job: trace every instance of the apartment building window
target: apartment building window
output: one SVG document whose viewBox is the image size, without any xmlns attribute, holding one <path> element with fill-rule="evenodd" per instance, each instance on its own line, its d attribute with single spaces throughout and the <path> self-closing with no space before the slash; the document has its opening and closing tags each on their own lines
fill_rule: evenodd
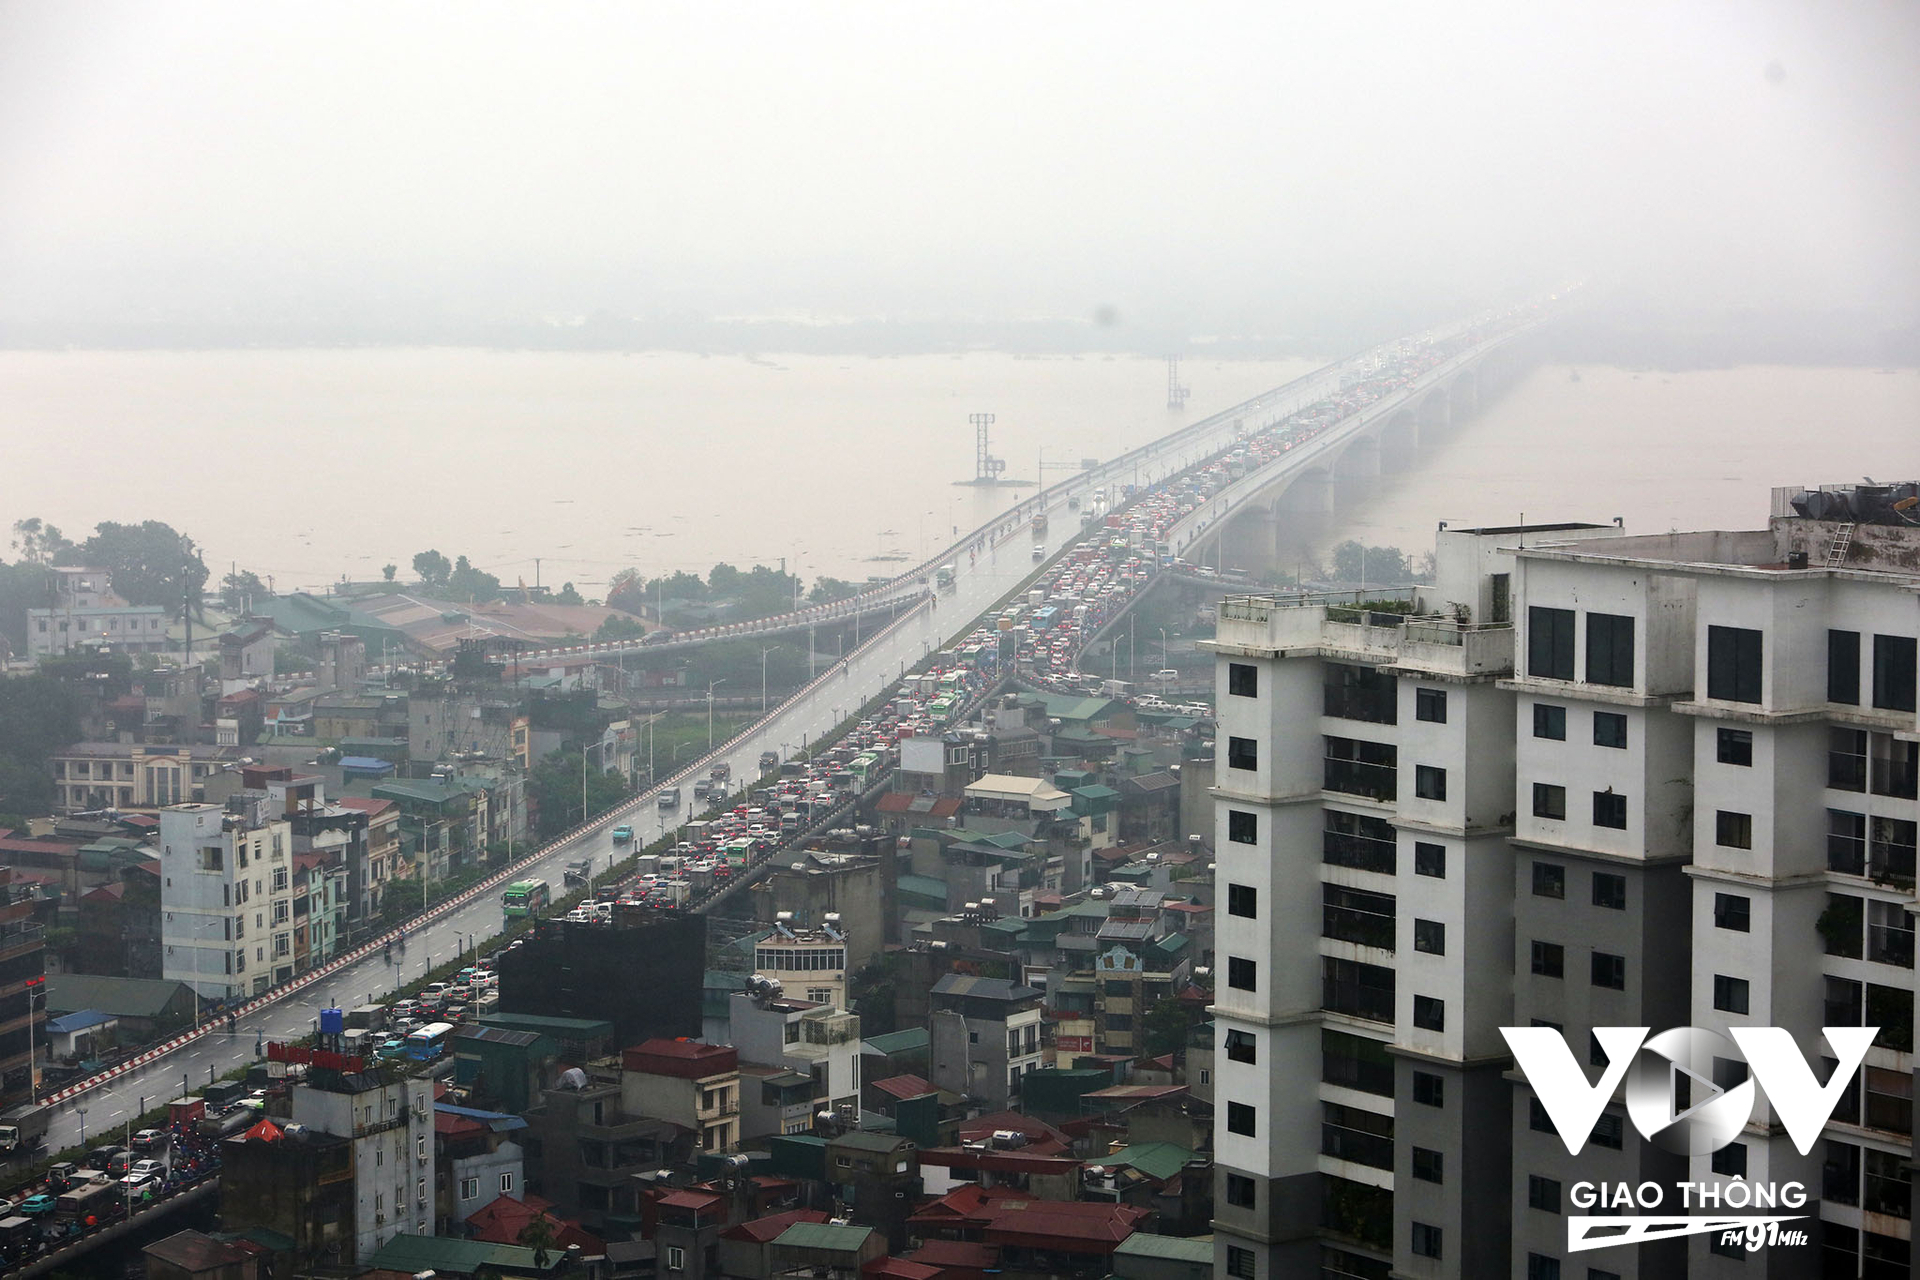
<svg viewBox="0 0 1920 1280">
<path fill-rule="evenodd" d="M 1828 634 L 1828 660 L 1827 701 L 1844 705 L 1858 705 L 1859 699 L 1861 652 L 1861 636 L 1859 632 L 1829 629 Z"/>
<path fill-rule="evenodd" d="M 1911 1052 L 1913 1041 L 1913 994 L 1911 990 L 1867 983 L 1865 987 L 1865 1009 L 1866 1025 L 1880 1026 L 1881 1030 L 1876 1040 L 1876 1046 L 1902 1052 Z"/>
<path fill-rule="evenodd" d="M 1529 1253 L 1527 1264 L 1527 1280 L 1561 1280 L 1561 1265 L 1558 1259 L 1548 1256 Z"/>
<path fill-rule="evenodd" d="M 477 1198 L 479 1191 L 479 1180 L 476 1176 L 460 1180 L 459 1196 L 460 1200 L 471 1200 Z"/>
<path fill-rule="evenodd" d="M 1256 844 L 1258 823 L 1256 814 L 1248 811 L 1228 810 L 1228 838 L 1231 843 Z"/>
<path fill-rule="evenodd" d="M 1330 957 L 1323 957 L 1323 1008 L 1369 1021 L 1391 1024 L 1394 1019 L 1396 976 L 1392 968 Z"/>
<path fill-rule="evenodd" d="M 1862 1152 L 1864 1173 L 1861 1208 L 1867 1213 L 1887 1215 L 1904 1219 L 1910 1217 L 1908 1179 L 1902 1155 L 1865 1147 Z"/>
<path fill-rule="evenodd" d="M 1749 1012 L 1749 981 L 1724 975 L 1713 975 L 1713 1006 L 1716 1010 L 1744 1015 Z"/>
<path fill-rule="evenodd" d="M 1593 718 L 1593 741 L 1595 745 L 1610 748 L 1625 749 L 1627 745 L 1627 716 L 1617 713 L 1595 712 Z"/>
<path fill-rule="evenodd" d="M 1416 796 L 1423 799 L 1442 801 L 1446 800 L 1446 769 L 1432 766 L 1418 765 L 1415 769 L 1415 788 Z"/>
<path fill-rule="evenodd" d="M 1831 726 L 1828 731 L 1827 786 L 1832 789 L 1859 792 L 1865 792 L 1867 785 L 1867 735 L 1865 731 Z"/>
<path fill-rule="evenodd" d="M 1324 1028 L 1321 1033 L 1322 1047 L 1322 1082 L 1390 1098 L 1394 1095 L 1394 1065 L 1385 1045 L 1376 1040 Z"/>
<path fill-rule="evenodd" d="M 1443 922 L 1415 918 L 1414 923 L 1414 949 L 1418 952 L 1439 955 L 1445 954 L 1445 926 Z"/>
<path fill-rule="evenodd" d="M 1627 797 L 1610 791 L 1594 792 L 1592 798 L 1592 822 L 1595 827 L 1623 830 L 1627 827 Z"/>
<path fill-rule="evenodd" d="M 1565 869 L 1562 865 L 1538 861 L 1531 863 L 1532 895 L 1563 900 L 1565 896 Z"/>
<path fill-rule="evenodd" d="M 1229 1173 L 1225 1175 L 1225 1189 L 1227 1203 L 1233 1207 L 1251 1209 L 1255 1207 L 1256 1195 L 1254 1179 L 1241 1175 Z"/>
<path fill-rule="evenodd" d="M 1228 887 L 1228 914 L 1245 918 L 1257 918 L 1257 889 L 1253 886 L 1235 883 L 1230 883 Z"/>
<path fill-rule="evenodd" d="M 1591 957 L 1590 979 L 1593 986 L 1607 989 L 1625 990 L 1626 962 L 1623 956 L 1595 951 Z"/>
<path fill-rule="evenodd" d="M 1564 820 L 1566 812 L 1566 790 L 1564 786 L 1540 783 L 1534 783 L 1532 790 L 1534 816 L 1552 820 Z"/>
<path fill-rule="evenodd" d="M 1426 722 L 1445 723 L 1447 719 L 1447 694 L 1445 690 L 1422 687 L 1416 690 L 1416 720 Z"/>
<path fill-rule="evenodd" d="M 1573 610 L 1548 608 L 1535 606 L 1528 609 L 1528 675 L 1536 677 L 1567 681 L 1574 680 L 1575 616 Z"/>
<path fill-rule="evenodd" d="M 1251 1105 L 1230 1101 L 1227 1105 L 1227 1127 L 1229 1132 L 1241 1136 L 1255 1136 L 1255 1109 Z"/>
<path fill-rule="evenodd" d="M 1228 742 L 1228 763 L 1230 768 L 1241 770 L 1256 770 L 1258 765 L 1258 749 L 1256 739 L 1230 736 Z"/>
<path fill-rule="evenodd" d="M 1825 954 L 1858 960 L 1863 957 L 1864 900 L 1858 896 L 1828 893 L 1826 906 L 1815 924 L 1823 939 Z"/>
<path fill-rule="evenodd" d="M 1431 1149 L 1415 1146 L 1411 1150 L 1412 1175 L 1414 1179 L 1439 1184 L 1444 1182 L 1444 1162 L 1443 1153 Z"/>
<path fill-rule="evenodd" d="M 1590 1140 L 1591 1144 L 1615 1150 L 1622 1150 L 1624 1130 L 1621 1115 L 1608 1112 L 1601 1115 L 1597 1121 Z"/>
<path fill-rule="evenodd" d="M 1419 1028 L 1442 1033 L 1445 1029 L 1445 1010 L 1444 1001 L 1437 998 L 1416 995 L 1413 999 L 1413 1025 Z"/>
<path fill-rule="evenodd" d="M 1827 849 L 1829 870 L 1863 877 L 1866 873 L 1866 819 L 1864 814 L 1829 809 Z"/>
<path fill-rule="evenodd" d="M 1916 641 L 1914 637 L 1882 635 L 1876 634 L 1874 638 L 1872 697 L 1874 708 L 1910 712 L 1916 710 Z"/>
<path fill-rule="evenodd" d="M 1414 1101 L 1419 1104 L 1437 1108 L 1444 1107 L 1444 1077 L 1432 1073 L 1415 1070 L 1412 1074 L 1412 1091 Z"/>
<path fill-rule="evenodd" d="M 1746 1143 L 1733 1142 L 1713 1153 L 1710 1164 L 1712 1172 L 1724 1176 L 1740 1178 L 1746 1177 L 1748 1164 Z"/>
<path fill-rule="evenodd" d="M 1256 697 L 1258 693 L 1258 669 L 1254 665 L 1242 663 L 1228 663 L 1228 691 L 1231 696 Z"/>
<path fill-rule="evenodd" d="M 1325 826 L 1320 838 L 1320 860 L 1338 867 L 1351 867 L 1361 871 L 1377 871 L 1384 875 L 1392 875 L 1397 861 L 1393 824 L 1383 819 L 1360 813 L 1349 813 L 1339 809 L 1326 809 L 1322 820 Z"/>
<path fill-rule="evenodd" d="M 1859 1205 L 1861 1148 L 1853 1144 L 1828 1140 L 1823 1143 L 1822 1198 L 1829 1202 L 1852 1206 Z"/>
<path fill-rule="evenodd" d="M 1867 958 L 1872 961 L 1910 969 L 1914 967 L 1914 928 L 1904 903 L 1875 900 L 1868 903 L 1867 928 Z"/>
<path fill-rule="evenodd" d="M 1626 906 L 1626 880 L 1623 874 L 1596 872 L 1592 874 L 1592 902 L 1594 906 L 1623 911 Z"/>
<path fill-rule="evenodd" d="M 1749 850 L 1752 846 L 1752 820 L 1749 814 L 1727 811 L 1716 811 L 1715 828 L 1715 841 L 1718 846 Z"/>
<path fill-rule="evenodd" d="M 1256 1280 L 1255 1256 L 1252 1250 L 1230 1245 L 1226 1249 L 1226 1269 L 1229 1276 L 1236 1280 Z"/>
<path fill-rule="evenodd" d="M 1335 1158 L 1382 1169 L 1391 1169 L 1393 1165 L 1393 1121 L 1391 1117 L 1365 1110 L 1322 1101 L 1321 1154 Z"/>
<path fill-rule="evenodd" d="M 1443 1232 L 1440 1227 L 1415 1221 L 1411 1223 L 1410 1249 L 1414 1255 L 1437 1260 L 1442 1257 Z"/>
<path fill-rule="evenodd" d="M 1557 1180 L 1533 1175 L 1528 1178 L 1528 1203 L 1530 1208 L 1557 1214 L 1561 1212 L 1561 1183 Z"/>
<path fill-rule="evenodd" d="M 1531 972 L 1538 976 L 1559 979 L 1564 977 L 1564 947 L 1560 944 L 1533 939 L 1530 945 Z"/>
<path fill-rule="evenodd" d="M 1251 991 L 1256 988 L 1256 963 L 1251 959 L 1240 957 L 1228 957 L 1228 986 L 1235 989 Z"/>
<path fill-rule="evenodd" d="M 1719 727 L 1716 732 L 1716 755 L 1719 763 L 1750 768 L 1752 762 L 1753 735 L 1751 731 Z"/>
<path fill-rule="evenodd" d="M 1394 745 L 1332 736 L 1325 736 L 1324 787 L 1328 790 L 1358 795 L 1382 802 L 1393 802 L 1397 797 L 1397 749 Z"/>
<path fill-rule="evenodd" d="M 1426 842 L 1416 842 L 1414 849 L 1414 870 L 1416 875 L 1444 878 L 1446 873 L 1446 850 L 1444 846 Z"/>
<path fill-rule="evenodd" d="M 1566 710 L 1565 706 L 1535 702 L 1533 706 L 1533 736 L 1541 739 L 1565 741 Z"/>
<path fill-rule="evenodd" d="M 1227 1030 L 1224 1040 L 1225 1053 L 1229 1060 L 1250 1065 L 1256 1065 L 1256 1039 L 1252 1033 L 1240 1030 Z"/>
<path fill-rule="evenodd" d="M 1329 716 L 1385 725 L 1397 724 L 1397 681 L 1395 677 L 1376 668 L 1328 661 L 1323 668 L 1323 713 Z"/>
<path fill-rule="evenodd" d="M 685 1270 L 685 1251 L 682 1247 L 669 1245 L 665 1250 L 667 1268 L 671 1271 Z"/>
<path fill-rule="evenodd" d="M 1328 883 L 1323 885 L 1323 937 L 1339 940 L 1390 951 L 1395 948 L 1396 904 L 1395 896 Z"/>
<path fill-rule="evenodd" d="M 1762 699 L 1762 631 L 1743 628 L 1708 626 L 1708 697 L 1714 700 L 1758 704 Z"/>
<path fill-rule="evenodd" d="M 1634 619 L 1629 616 L 1589 613 L 1587 619 L 1586 682 L 1615 687 L 1632 687 L 1634 680 L 1635 645 L 1634 640 Z"/>
</svg>

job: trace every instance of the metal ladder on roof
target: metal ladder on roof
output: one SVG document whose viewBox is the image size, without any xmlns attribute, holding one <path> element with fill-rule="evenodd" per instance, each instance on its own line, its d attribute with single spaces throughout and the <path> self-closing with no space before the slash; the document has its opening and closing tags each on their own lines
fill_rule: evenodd
<svg viewBox="0 0 1920 1280">
<path fill-rule="evenodd" d="M 1829 549 L 1826 561 L 1826 568 L 1831 569 L 1840 567 L 1845 561 L 1855 529 L 1855 522 L 1850 521 L 1841 525 Z"/>
</svg>

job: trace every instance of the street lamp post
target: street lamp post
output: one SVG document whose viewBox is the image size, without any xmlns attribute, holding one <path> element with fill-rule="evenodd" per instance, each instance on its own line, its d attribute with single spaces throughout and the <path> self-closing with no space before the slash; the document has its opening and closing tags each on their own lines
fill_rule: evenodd
<svg viewBox="0 0 1920 1280">
<path fill-rule="evenodd" d="M 724 678 L 710 683 L 707 693 L 708 727 L 708 751 L 712 751 L 714 744 L 714 689 L 726 682 Z"/>
<path fill-rule="evenodd" d="M 768 657 L 774 648 L 763 648 L 762 657 L 762 704 L 761 713 L 763 718 L 767 713 L 768 707 Z"/>
</svg>

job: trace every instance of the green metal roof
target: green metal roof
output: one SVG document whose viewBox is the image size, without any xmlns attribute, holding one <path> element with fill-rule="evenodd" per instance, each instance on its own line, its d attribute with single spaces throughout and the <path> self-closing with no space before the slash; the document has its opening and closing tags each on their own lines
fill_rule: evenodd
<svg viewBox="0 0 1920 1280">
<path fill-rule="evenodd" d="M 1215 1244 L 1211 1237 L 1191 1238 L 1168 1237 L 1136 1231 L 1119 1245 L 1114 1252 L 1114 1257 L 1127 1256 L 1171 1260 L 1211 1266 Z"/>
<path fill-rule="evenodd" d="M 916 1027 L 889 1033 L 866 1037 L 862 1044 L 866 1051 L 889 1056 L 896 1054 L 928 1049 L 930 1044 L 930 1033 L 926 1027 Z"/>
<path fill-rule="evenodd" d="M 940 878 L 910 874 L 897 876 L 897 887 L 899 892 L 931 901 L 938 901 L 943 907 L 946 900 L 946 882 Z"/>
<path fill-rule="evenodd" d="M 824 1223 L 796 1223 L 788 1228 L 771 1243 L 777 1247 L 847 1252 L 857 1252 L 873 1231 L 872 1227 Z"/>
<path fill-rule="evenodd" d="M 1129 1167 L 1157 1181 L 1164 1182 L 1178 1174 L 1194 1157 L 1192 1150 L 1167 1142 L 1144 1142 L 1131 1145 L 1104 1157 L 1088 1161 L 1090 1165 L 1097 1167 Z"/>
</svg>

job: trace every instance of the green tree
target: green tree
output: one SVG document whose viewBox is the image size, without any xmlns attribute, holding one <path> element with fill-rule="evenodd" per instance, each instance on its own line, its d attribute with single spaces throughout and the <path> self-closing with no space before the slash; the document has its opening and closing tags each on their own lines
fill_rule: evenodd
<svg viewBox="0 0 1920 1280">
<path fill-rule="evenodd" d="M 831 577 L 822 577 L 815 580 L 806 597 L 808 602 L 816 604 L 829 603 L 850 597 L 858 593 L 861 588 L 859 584 Z"/>
<path fill-rule="evenodd" d="M 210 573 L 190 540 L 164 522 L 148 520 L 137 525 L 104 522 L 96 526 L 94 533 L 77 551 L 89 564 L 108 570 L 114 591 L 133 605 L 159 605 L 177 614 L 185 597 L 196 601 Z"/>
<path fill-rule="evenodd" d="M 1142 1018 L 1142 1042 L 1144 1056 L 1155 1057 L 1183 1051 L 1192 1029 L 1206 1017 L 1203 1006 L 1169 997 L 1157 1001 Z"/>
<path fill-rule="evenodd" d="M 412 561 L 412 568 L 422 584 L 428 587 L 442 586 L 448 581 L 454 565 L 438 550 L 429 550 L 416 554 Z"/>
<path fill-rule="evenodd" d="M 574 584 L 570 581 L 563 584 L 562 588 L 554 597 L 555 603 L 566 605 L 583 605 L 585 600 L 575 588 Z"/>
<path fill-rule="evenodd" d="M 664 599 L 697 601 L 706 599 L 709 593 L 706 582 L 696 574 L 681 570 L 655 583 L 656 590 Z"/>
<path fill-rule="evenodd" d="M 498 599 L 501 593 L 499 580 L 496 576 L 480 570 L 471 565 L 467 557 L 461 555 L 447 580 L 447 588 L 454 599 L 484 602 Z"/>
<path fill-rule="evenodd" d="M 1332 555 L 1333 576 L 1340 581 L 1374 584 L 1404 583 L 1410 580 L 1412 575 L 1405 555 L 1397 548 L 1381 546 L 1365 546 L 1356 540 L 1350 539 L 1335 546 Z"/>
<path fill-rule="evenodd" d="M 540 838 L 547 839 L 558 835 L 581 821 L 582 752 L 572 749 L 548 756 L 537 764 L 529 778 L 528 790 L 538 808 Z M 629 794 L 625 778 L 617 772 L 589 768 L 586 775 L 588 804 L 591 814 L 604 813 Z"/>
<path fill-rule="evenodd" d="M 534 1251 L 533 1266 L 536 1271 L 544 1270 L 550 1254 L 558 1248 L 558 1240 L 545 1213 L 537 1213 L 517 1235 L 517 1243 Z"/>
<path fill-rule="evenodd" d="M 394 925 L 418 913 L 423 906 L 423 890 L 418 880 L 410 878 L 389 880 L 382 892 L 381 915 L 383 923 L 388 926 Z"/>
<path fill-rule="evenodd" d="M 610 607 L 619 609 L 627 613 L 638 615 L 644 612 L 647 599 L 647 583 L 633 567 L 626 567 L 617 572 L 609 583 L 605 603 Z"/>
<path fill-rule="evenodd" d="M 605 643 L 638 638 L 645 634 L 646 628 L 636 619 L 622 614 L 610 614 L 595 632 L 593 638 L 596 643 Z"/>
<path fill-rule="evenodd" d="M 13 654 L 24 654 L 28 647 L 28 609 L 52 607 L 54 593 L 52 573 L 43 565 L 24 559 L 12 566 L 0 565 L 0 638 L 4 638 L 4 647 Z"/>
<path fill-rule="evenodd" d="M 58 528 L 35 517 L 14 522 L 14 545 L 25 563 L 43 566 L 50 566 L 71 555 L 76 549 L 72 543 L 64 537 Z"/>
<path fill-rule="evenodd" d="M 239 570 L 223 576 L 221 590 L 222 605 L 230 612 L 235 612 L 244 607 L 249 598 L 267 595 L 267 586 L 254 572 L 247 570 Z"/>
<path fill-rule="evenodd" d="M 396 581 L 397 571 L 397 565 L 389 563 L 384 566 L 382 571 L 384 580 L 390 583 Z"/>
<path fill-rule="evenodd" d="M 895 998 L 898 982 L 903 975 L 904 965 L 897 954 L 877 952 L 848 979 L 848 995 L 854 1011 L 860 1015 L 863 1036 L 887 1034 L 897 1029 Z"/>
<path fill-rule="evenodd" d="M 54 797 L 49 759 L 55 750 L 79 739 L 79 705 L 77 695 L 59 681 L 42 674 L 0 681 L 0 811 L 31 815 L 49 814 Z"/>
</svg>

